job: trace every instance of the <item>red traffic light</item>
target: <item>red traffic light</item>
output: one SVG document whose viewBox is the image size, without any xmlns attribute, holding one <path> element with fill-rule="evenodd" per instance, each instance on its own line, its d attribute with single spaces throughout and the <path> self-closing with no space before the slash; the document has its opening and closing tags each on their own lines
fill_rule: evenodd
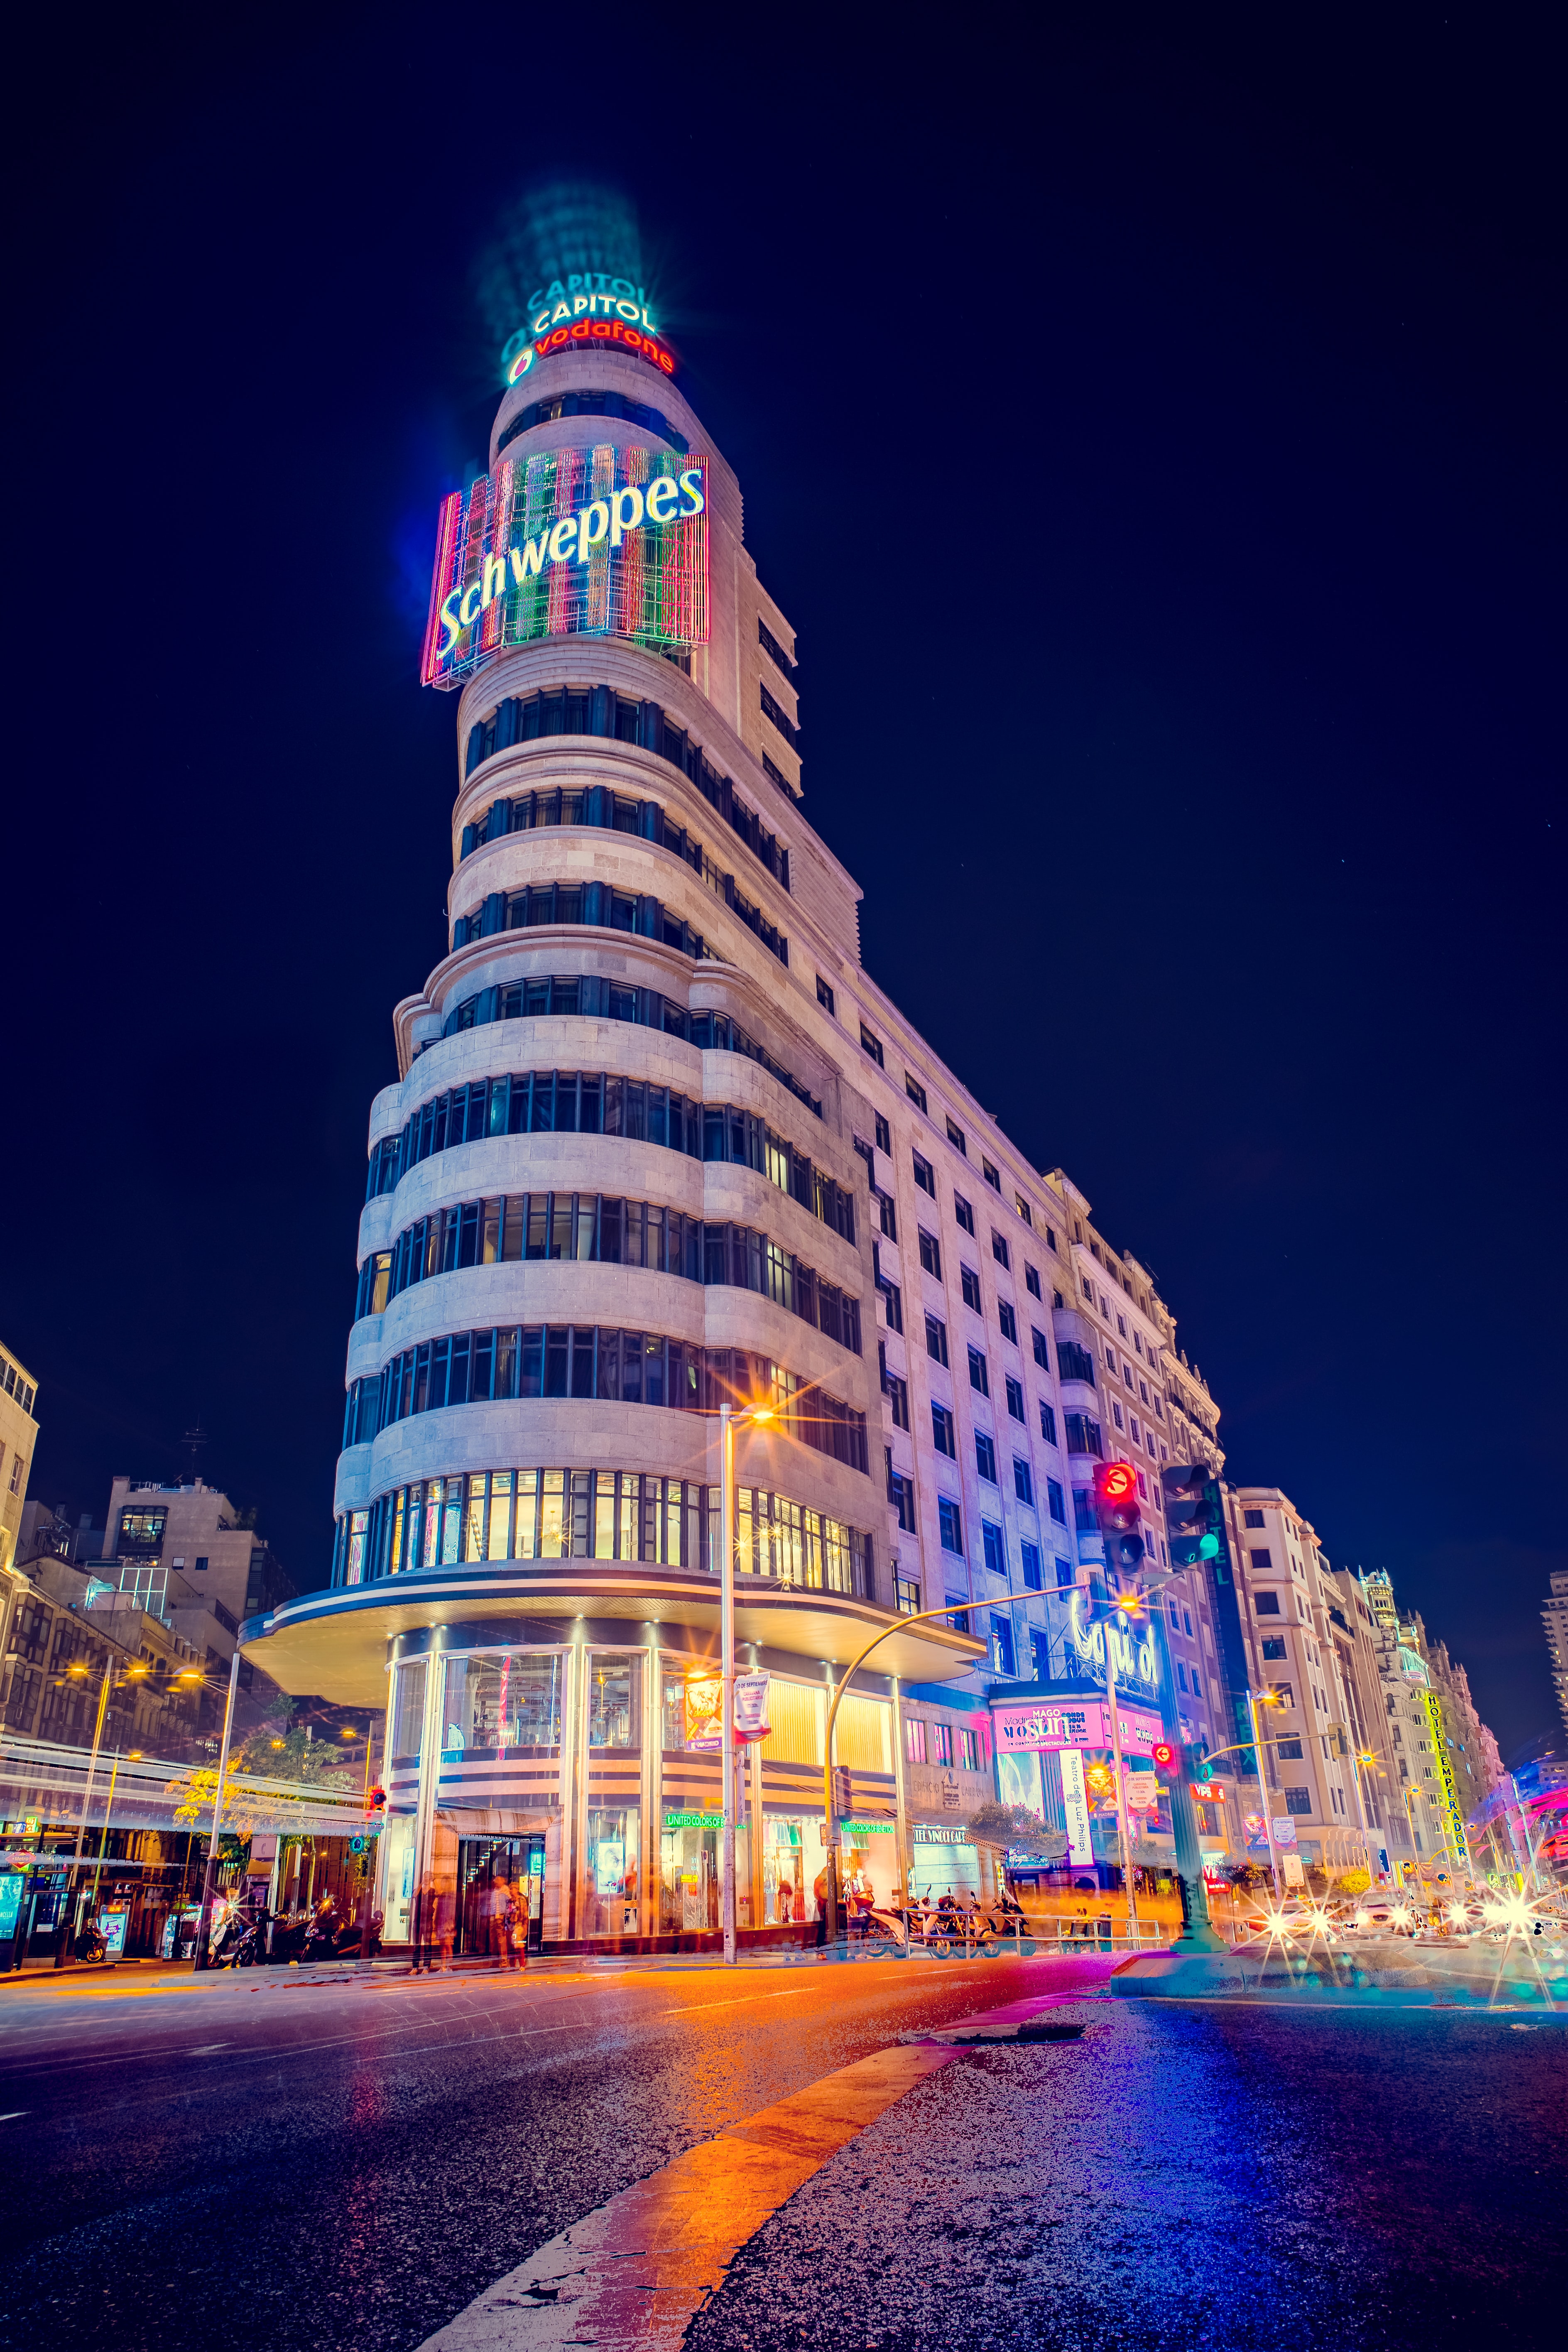
<svg viewBox="0 0 1568 2352">
<path fill-rule="evenodd" d="M 1094 1473 L 1094 1504 L 1097 1519 L 1103 1531 L 1131 1534 L 1138 1526 L 1140 1511 L 1136 1470 L 1124 1460 L 1100 1464 Z"/>
<path fill-rule="evenodd" d="M 369 1790 L 367 1801 L 367 1811 L 374 1812 L 384 1811 L 387 1801 L 387 1792 L 384 1787 L 378 1784 Z"/>
<path fill-rule="evenodd" d="M 1174 1745 L 1167 1741 L 1163 1740 L 1153 1743 L 1151 1750 L 1152 1761 L 1158 1769 L 1168 1771 L 1176 1769 L 1179 1761 L 1178 1751 Z"/>
</svg>

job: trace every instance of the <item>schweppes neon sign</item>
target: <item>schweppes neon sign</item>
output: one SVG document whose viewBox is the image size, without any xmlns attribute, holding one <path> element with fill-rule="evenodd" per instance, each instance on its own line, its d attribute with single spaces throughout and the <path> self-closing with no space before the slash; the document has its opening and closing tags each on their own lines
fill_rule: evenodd
<svg viewBox="0 0 1568 2352">
<path fill-rule="evenodd" d="M 444 501 L 438 516 L 436 560 L 421 670 L 422 683 L 444 688 L 460 684 L 485 658 L 510 646 L 559 635 L 614 635 L 657 647 L 706 643 L 709 634 L 708 480 L 705 458 L 606 446 L 542 452 L 520 463 L 510 460 Z"/>
</svg>

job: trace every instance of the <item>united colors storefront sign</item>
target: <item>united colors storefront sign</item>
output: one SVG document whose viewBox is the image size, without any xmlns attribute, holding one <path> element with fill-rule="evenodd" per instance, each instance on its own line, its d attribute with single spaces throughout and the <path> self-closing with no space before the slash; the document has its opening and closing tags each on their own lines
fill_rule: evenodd
<svg viewBox="0 0 1568 2352">
<path fill-rule="evenodd" d="M 503 460 L 495 471 L 446 499 L 439 511 L 430 606 L 421 667 L 421 682 L 447 689 L 460 685 L 491 655 L 552 635 L 621 637 L 657 649 L 706 643 L 709 637 L 708 473 L 704 457 L 607 446 L 539 453 L 524 461 Z"/>
</svg>

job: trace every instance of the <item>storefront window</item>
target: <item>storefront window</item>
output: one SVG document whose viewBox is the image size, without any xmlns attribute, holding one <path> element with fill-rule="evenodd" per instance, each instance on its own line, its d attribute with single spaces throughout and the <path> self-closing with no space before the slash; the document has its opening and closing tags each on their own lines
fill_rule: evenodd
<svg viewBox="0 0 1568 2352">
<path fill-rule="evenodd" d="M 910 1894 L 936 1902 L 947 1892 L 960 1898 L 967 1895 L 978 1895 L 981 1889 L 979 1850 L 973 1842 L 961 1832 L 949 1831 L 925 1832 L 917 1824 L 913 1836 L 910 1870 Z"/>
<path fill-rule="evenodd" d="M 384 1938 L 392 1944 L 410 1941 L 416 1822 L 413 1814 L 388 1817 L 382 1833 L 384 1875 L 381 1904 L 384 1914 Z"/>
<path fill-rule="evenodd" d="M 505 1962 L 516 1962 L 527 1948 L 541 1948 L 545 1838 L 538 1833 L 515 1837 L 460 1841 L 458 1851 L 457 1948 L 462 1953 L 485 1955 Z"/>
<path fill-rule="evenodd" d="M 785 1925 L 816 1920 L 818 1906 L 813 1886 L 822 1872 L 824 1853 L 817 1822 L 802 1818 L 786 1819 L 768 1815 L 763 1822 L 763 1898 L 764 1925 Z"/>
<path fill-rule="evenodd" d="M 395 1680 L 392 1744 L 393 1763 L 417 1761 L 421 1752 L 426 1683 L 426 1663 L 422 1659 L 399 1666 Z"/>
<path fill-rule="evenodd" d="M 560 1749 L 563 1659 L 559 1653 L 511 1652 L 464 1654 L 447 1659 L 442 1752 L 445 1758 L 463 1756 L 494 1757 L 503 1752 L 541 1753 Z"/>
<path fill-rule="evenodd" d="M 589 1666 L 588 1713 L 588 1742 L 591 1748 L 641 1749 L 641 1691 L 643 1659 L 641 1653 L 594 1653 Z"/>
<path fill-rule="evenodd" d="M 637 1808 L 590 1810 L 587 1816 L 587 1882 L 585 1898 L 585 1932 L 591 1936 L 636 1935 L 639 1928 L 638 1871 L 640 1813 Z"/>
<path fill-rule="evenodd" d="M 700 1813 L 667 1812 L 660 1842 L 659 1930 L 668 1933 L 718 1931 L 720 1926 L 721 1821 L 717 1810 Z M 752 1919 L 750 1824 L 742 1820 L 737 1823 L 735 1836 L 736 1927 L 751 1927 Z"/>
</svg>

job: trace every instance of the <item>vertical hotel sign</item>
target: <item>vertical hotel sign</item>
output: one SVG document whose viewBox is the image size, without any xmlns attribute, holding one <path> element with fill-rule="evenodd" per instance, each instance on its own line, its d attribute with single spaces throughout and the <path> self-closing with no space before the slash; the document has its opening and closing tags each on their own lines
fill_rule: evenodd
<svg viewBox="0 0 1568 2352">
<path fill-rule="evenodd" d="M 524 461 L 504 460 L 493 472 L 444 500 L 438 515 L 435 568 L 421 668 L 421 683 L 447 689 L 462 684 L 484 660 L 512 646 L 559 635 L 616 636 L 658 649 L 709 641 L 708 469 L 704 457 L 604 446 L 539 453 Z"/>
</svg>

